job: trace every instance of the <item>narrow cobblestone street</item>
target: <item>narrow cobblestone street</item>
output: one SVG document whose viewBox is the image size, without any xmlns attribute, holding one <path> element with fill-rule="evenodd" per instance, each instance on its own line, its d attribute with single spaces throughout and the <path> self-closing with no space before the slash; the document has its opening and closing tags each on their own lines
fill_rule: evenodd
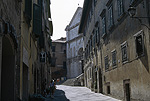
<svg viewBox="0 0 150 101">
<path fill-rule="evenodd" d="M 119 100 L 103 95 L 103 94 L 91 92 L 91 90 L 85 87 L 75 87 L 71 86 L 57 85 L 57 88 L 54 95 L 54 99 L 50 98 L 50 96 L 47 96 L 47 99 L 44 101 L 119 101 Z"/>
</svg>

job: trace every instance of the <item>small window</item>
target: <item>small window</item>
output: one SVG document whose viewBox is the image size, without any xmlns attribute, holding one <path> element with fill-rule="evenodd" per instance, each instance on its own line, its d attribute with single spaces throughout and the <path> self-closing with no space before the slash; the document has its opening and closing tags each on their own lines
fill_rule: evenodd
<svg viewBox="0 0 150 101">
<path fill-rule="evenodd" d="M 128 60 L 127 53 L 127 43 L 126 42 L 121 45 L 122 55 L 122 62 L 126 62 Z"/>
<path fill-rule="evenodd" d="M 66 61 L 64 61 L 63 64 L 63 69 L 66 69 Z"/>
<path fill-rule="evenodd" d="M 55 52 L 55 46 L 52 46 L 52 52 Z"/>
<path fill-rule="evenodd" d="M 136 50 L 137 56 L 142 56 L 144 53 L 144 49 L 143 36 L 142 34 L 139 35 L 135 37 Z"/>
<path fill-rule="evenodd" d="M 113 51 L 112 52 L 112 66 L 116 66 L 116 50 L 115 50 Z"/>
<path fill-rule="evenodd" d="M 64 54 L 66 54 L 66 50 L 64 50 Z"/>
<path fill-rule="evenodd" d="M 110 82 L 106 83 L 106 86 L 107 94 L 110 94 L 111 90 L 110 92 Z"/>
<path fill-rule="evenodd" d="M 105 58 L 105 70 L 106 72 L 109 68 L 108 59 L 108 54 Z"/>
<path fill-rule="evenodd" d="M 97 0 L 94 0 L 94 6 L 96 6 Z"/>
<path fill-rule="evenodd" d="M 54 57 L 52 60 L 51 66 L 54 67 L 56 66 L 56 59 Z"/>
</svg>

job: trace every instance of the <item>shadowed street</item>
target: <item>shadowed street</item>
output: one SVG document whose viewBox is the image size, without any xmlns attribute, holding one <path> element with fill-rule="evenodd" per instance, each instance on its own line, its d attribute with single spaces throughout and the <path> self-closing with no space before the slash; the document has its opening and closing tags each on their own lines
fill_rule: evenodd
<svg viewBox="0 0 150 101">
<path fill-rule="evenodd" d="M 50 95 L 48 95 L 46 100 L 44 101 L 70 101 L 70 100 L 66 98 L 65 93 L 63 90 L 57 89 L 56 89 L 54 94 L 54 98 L 51 98 Z"/>
<path fill-rule="evenodd" d="M 102 94 L 101 93 L 97 93 L 91 92 L 91 90 L 85 87 L 81 87 L 69 86 L 61 85 L 57 85 L 57 88 L 54 94 L 54 98 L 53 99 L 48 95 L 46 100 L 44 101 L 120 101 L 118 100 L 113 98 Z"/>
</svg>

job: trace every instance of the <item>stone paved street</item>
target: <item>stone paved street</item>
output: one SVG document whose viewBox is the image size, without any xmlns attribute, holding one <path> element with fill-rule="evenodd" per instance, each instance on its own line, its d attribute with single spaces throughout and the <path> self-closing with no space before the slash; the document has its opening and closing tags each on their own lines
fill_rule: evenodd
<svg viewBox="0 0 150 101">
<path fill-rule="evenodd" d="M 85 87 L 75 87 L 71 86 L 57 85 L 57 88 L 54 95 L 54 99 L 53 99 L 48 96 L 46 100 L 47 101 L 119 101 L 119 100 L 103 95 L 103 94 L 91 92 L 91 90 Z"/>
</svg>

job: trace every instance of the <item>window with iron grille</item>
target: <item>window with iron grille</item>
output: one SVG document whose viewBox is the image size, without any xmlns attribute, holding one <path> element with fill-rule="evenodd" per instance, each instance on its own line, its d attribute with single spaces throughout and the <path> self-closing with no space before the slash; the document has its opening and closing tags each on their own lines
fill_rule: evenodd
<svg viewBox="0 0 150 101">
<path fill-rule="evenodd" d="M 127 50 L 127 43 L 125 41 L 125 43 L 121 45 L 122 57 L 122 62 L 124 62 L 128 61 Z"/>
<path fill-rule="evenodd" d="M 124 11 L 123 4 L 123 0 L 117 0 L 118 8 L 118 16 L 121 16 L 122 15 Z"/>
<path fill-rule="evenodd" d="M 109 68 L 108 59 L 108 54 L 105 58 L 105 70 L 106 72 Z"/>
<path fill-rule="evenodd" d="M 116 66 L 116 50 L 115 50 L 113 51 L 112 52 L 112 66 Z"/>
</svg>

